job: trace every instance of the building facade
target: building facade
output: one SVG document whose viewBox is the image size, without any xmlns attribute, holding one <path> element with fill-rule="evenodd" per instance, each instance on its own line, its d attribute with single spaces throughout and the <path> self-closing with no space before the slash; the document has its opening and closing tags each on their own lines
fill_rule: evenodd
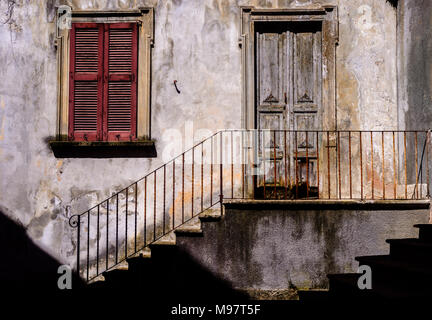
<svg viewBox="0 0 432 320">
<path fill-rule="evenodd" d="M 326 164 L 323 159 L 330 145 L 342 138 L 341 149 L 354 154 L 352 162 L 359 161 L 359 135 L 348 136 L 347 131 L 372 130 L 428 130 L 431 124 L 430 37 L 431 6 L 428 1 L 344 0 L 284 0 L 276 1 L 194 0 L 150 1 L 130 0 L 19 1 L 3 0 L 0 4 L 0 75 L 3 80 L 0 86 L 0 206 L 1 212 L 26 228 L 28 236 L 59 260 L 75 265 L 77 252 L 76 230 L 69 225 L 70 216 L 84 212 L 218 131 L 228 129 L 322 130 L 346 132 L 331 137 L 317 136 L 317 145 L 309 145 L 315 136 L 301 135 L 304 151 L 315 152 L 314 160 L 306 160 L 308 180 L 319 187 L 322 197 L 331 196 L 330 183 L 340 185 L 333 190 L 335 197 L 343 185 L 352 184 L 351 193 L 385 198 L 383 190 L 397 198 L 399 193 L 412 192 L 425 135 L 416 139 L 415 151 L 413 136 L 408 137 L 407 148 L 417 155 L 404 169 L 402 152 L 395 157 L 391 135 L 365 133 L 364 139 L 369 145 L 364 158 L 365 189 L 359 184 L 360 165 L 352 169 L 355 179 L 339 171 L 349 172 L 347 159 L 318 179 L 317 174 Z M 172 194 L 174 204 L 188 206 L 195 201 L 193 188 L 192 195 Z M 396 135 L 396 148 L 403 148 L 403 133 Z M 167 220 L 172 221 L 172 204 L 167 204 Z M 146 188 L 162 183 L 155 175 Z M 91 231 L 90 241 L 94 244 L 99 235 Z M 179 180 L 170 187 L 182 188 Z M 223 172 L 223 176 L 230 180 L 230 172 Z M 332 160 L 336 164 L 338 155 L 334 153 Z M 135 199 L 142 195 L 140 188 Z"/>
</svg>

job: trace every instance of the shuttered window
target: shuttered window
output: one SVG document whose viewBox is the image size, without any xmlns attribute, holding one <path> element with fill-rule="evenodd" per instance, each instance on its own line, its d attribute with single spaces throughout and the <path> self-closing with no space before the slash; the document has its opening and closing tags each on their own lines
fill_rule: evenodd
<svg viewBox="0 0 432 320">
<path fill-rule="evenodd" d="M 136 139 L 137 66 L 137 28 L 135 23 L 117 23 L 107 24 L 85 23 L 74 23 L 72 27 L 71 36 L 70 76 L 69 139 L 79 141 L 131 141 Z"/>
</svg>

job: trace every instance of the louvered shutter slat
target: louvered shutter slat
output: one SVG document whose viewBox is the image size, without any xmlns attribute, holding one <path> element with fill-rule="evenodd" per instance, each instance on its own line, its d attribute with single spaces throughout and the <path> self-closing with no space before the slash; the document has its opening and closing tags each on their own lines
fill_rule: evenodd
<svg viewBox="0 0 432 320">
<path fill-rule="evenodd" d="M 77 81 L 75 84 L 75 90 L 74 97 L 75 95 L 74 118 L 74 131 L 97 131 L 97 103 L 98 105 L 97 92 L 98 90 L 97 81 Z"/>
<path fill-rule="evenodd" d="M 109 83 L 109 102 L 108 121 L 108 125 L 109 131 L 130 131 L 131 127 L 131 82 L 123 82 L 113 81 Z"/>
</svg>

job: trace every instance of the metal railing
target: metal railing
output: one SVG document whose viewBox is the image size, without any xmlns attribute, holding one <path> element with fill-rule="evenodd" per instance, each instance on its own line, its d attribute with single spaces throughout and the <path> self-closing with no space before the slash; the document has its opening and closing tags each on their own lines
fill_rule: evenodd
<svg viewBox="0 0 432 320">
<path fill-rule="evenodd" d="M 429 197 L 429 169 L 430 131 L 301 131 L 279 130 L 223 130 L 214 134 L 85 212 L 71 217 L 68 224 L 77 229 L 76 247 L 77 261 L 76 268 L 84 279 L 89 281 L 125 260 L 210 208 L 222 206 L 223 199 L 370 199 L 374 200 L 423 199 Z"/>
</svg>

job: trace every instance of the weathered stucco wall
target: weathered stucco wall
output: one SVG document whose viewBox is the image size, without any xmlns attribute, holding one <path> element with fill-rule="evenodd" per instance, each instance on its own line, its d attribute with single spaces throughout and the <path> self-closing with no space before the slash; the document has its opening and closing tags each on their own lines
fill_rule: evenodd
<svg viewBox="0 0 432 320">
<path fill-rule="evenodd" d="M 337 51 L 337 108 L 338 129 L 359 129 L 363 130 L 384 129 L 396 129 L 397 112 L 396 105 L 396 46 L 395 41 L 396 11 L 388 1 L 339 1 L 339 45 Z"/>
<path fill-rule="evenodd" d="M 312 6 L 322 4 L 338 5 L 340 38 L 337 50 L 337 121 L 339 129 L 395 129 L 397 125 L 396 90 L 396 16 L 395 9 L 386 1 L 365 0 L 359 1 L 342 0 L 316 1 L 307 0 L 261 1 L 208 0 L 204 1 L 134 1 L 120 0 L 92 1 L 88 0 L 60 1 L 15 1 L 1 0 L 0 5 L 0 75 L 3 80 L 0 85 L 0 209 L 26 227 L 30 236 L 39 243 L 49 247 L 56 257 L 74 261 L 73 231 L 67 221 L 70 215 L 82 212 L 146 173 L 191 145 L 194 131 L 196 141 L 221 128 L 239 128 L 241 124 L 241 51 L 238 46 L 240 19 L 239 5 L 278 8 Z M 55 5 L 67 4 L 76 9 L 109 9 L 151 6 L 155 7 L 155 40 L 152 58 L 151 137 L 155 139 L 158 157 L 153 159 L 56 159 L 46 142 L 55 136 L 57 113 L 56 89 L 57 81 L 55 41 Z M 181 94 L 177 94 L 172 81 L 177 79 Z"/>
<path fill-rule="evenodd" d="M 401 129 L 412 130 L 421 129 L 426 130 L 431 128 L 432 124 L 432 60 L 430 59 L 432 48 L 432 2 L 425 0 L 406 0 L 400 2 L 398 9 L 398 27 L 397 31 L 398 37 L 398 107 L 399 126 Z"/>
</svg>

